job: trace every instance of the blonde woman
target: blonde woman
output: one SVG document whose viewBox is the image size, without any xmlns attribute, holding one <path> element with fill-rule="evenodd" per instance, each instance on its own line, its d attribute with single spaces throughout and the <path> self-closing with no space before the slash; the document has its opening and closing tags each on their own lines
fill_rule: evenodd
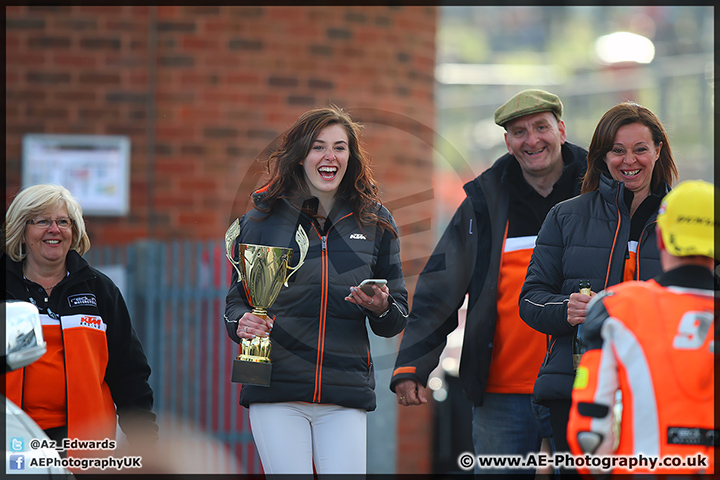
<svg viewBox="0 0 720 480">
<path fill-rule="evenodd" d="M 46 354 L 28 367 L 6 374 L 6 395 L 32 417 L 50 438 L 60 442 L 64 439 L 115 440 L 117 419 L 132 446 L 134 438 L 142 438 L 144 443 L 157 437 L 157 426 L 153 406 L 153 393 L 148 382 L 150 370 L 143 348 L 133 327 L 122 295 L 112 280 L 88 264 L 81 256 L 90 248 L 80 205 L 67 189 L 62 186 L 43 184 L 25 188 L 13 200 L 6 214 L 6 250 L 2 257 L 6 273 L 5 298 L 27 301 L 37 306 L 40 312 L 47 349 Z"/>
</svg>

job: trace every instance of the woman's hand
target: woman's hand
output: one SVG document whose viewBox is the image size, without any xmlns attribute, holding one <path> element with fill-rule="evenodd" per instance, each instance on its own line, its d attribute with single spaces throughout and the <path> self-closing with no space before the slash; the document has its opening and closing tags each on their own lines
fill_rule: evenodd
<svg viewBox="0 0 720 480">
<path fill-rule="evenodd" d="M 246 312 L 240 319 L 238 322 L 238 327 L 236 332 L 239 337 L 245 339 L 251 339 L 257 336 L 264 337 L 269 336 L 271 330 L 273 326 L 273 321 L 269 318 L 264 319 L 249 312 Z"/>
<path fill-rule="evenodd" d="M 373 313 L 377 316 L 387 311 L 390 305 L 388 299 L 390 293 L 388 287 L 384 284 L 381 288 L 376 285 L 372 285 L 372 289 L 376 293 L 372 296 L 366 294 L 357 286 L 350 287 L 351 293 L 345 297 L 345 300 L 365 308 Z"/>
<path fill-rule="evenodd" d="M 587 306 L 590 301 L 597 293 L 591 291 L 591 295 L 587 295 L 579 293 L 574 293 L 570 294 L 568 305 L 567 318 L 568 323 L 572 326 L 584 323 Z"/>
</svg>

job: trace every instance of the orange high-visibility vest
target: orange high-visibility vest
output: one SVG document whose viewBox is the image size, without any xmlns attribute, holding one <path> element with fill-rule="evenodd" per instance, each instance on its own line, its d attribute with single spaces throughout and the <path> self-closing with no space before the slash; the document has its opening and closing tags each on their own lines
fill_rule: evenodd
<svg viewBox="0 0 720 480">
<path fill-rule="evenodd" d="M 574 455 L 583 455 L 580 438 L 589 432 L 599 435 L 602 440 L 594 455 L 636 456 L 640 454 L 662 458 L 667 456 L 695 457 L 699 454 L 707 457 L 707 467 L 703 467 L 701 461 L 678 468 L 659 468 L 648 470 L 617 468 L 612 473 L 654 473 L 659 474 L 714 473 L 714 415 L 714 292 L 676 287 L 664 287 L 651 280 L 646 282 L 629 282 L 608 288 L 608 295 L 601 299 L 607 313 L 600 328 L 587 329 L 589 334 L 598 332 L 602 339 L 602 347 L 589 350 L 583 355 L 575 380 L 568 430 L 568 442 Z M 618 445 L 613 428 L 613 407 L 617 389 L 622 393 L 622 410 Z M 589 348 L 598 345 L 588 338 Z M 605 416 L 602 407 L 607 407 Z"/>
</svg>

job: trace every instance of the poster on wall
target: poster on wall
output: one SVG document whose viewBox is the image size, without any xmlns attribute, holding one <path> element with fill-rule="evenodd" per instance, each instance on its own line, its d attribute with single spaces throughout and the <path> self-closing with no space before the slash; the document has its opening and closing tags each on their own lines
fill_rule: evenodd
<svg viewBox="0 0 720 480">
<path fill-rule="evenodd" d="M 77 135 L 27 134 L 23 137 L 22 170 L 22 187 L 43 183 L 59 184 L 67 188 L 80 202 L 84 215 L 95 216 L 125 216 L 129 210 L 129 176 L 130 142 L 128 136 L 100 135 Z"/>
</svg>

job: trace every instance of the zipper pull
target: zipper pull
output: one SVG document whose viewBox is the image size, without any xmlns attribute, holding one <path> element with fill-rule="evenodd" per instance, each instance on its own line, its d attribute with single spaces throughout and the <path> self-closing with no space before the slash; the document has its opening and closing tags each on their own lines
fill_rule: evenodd
<svg viewBox="0 0 720 480">
<path fill-rule="evenodd" d="M 322 244 L 322 250 L 323 252 L 327 251 L 327 236 L 321 236 Z"/>
</svg>

